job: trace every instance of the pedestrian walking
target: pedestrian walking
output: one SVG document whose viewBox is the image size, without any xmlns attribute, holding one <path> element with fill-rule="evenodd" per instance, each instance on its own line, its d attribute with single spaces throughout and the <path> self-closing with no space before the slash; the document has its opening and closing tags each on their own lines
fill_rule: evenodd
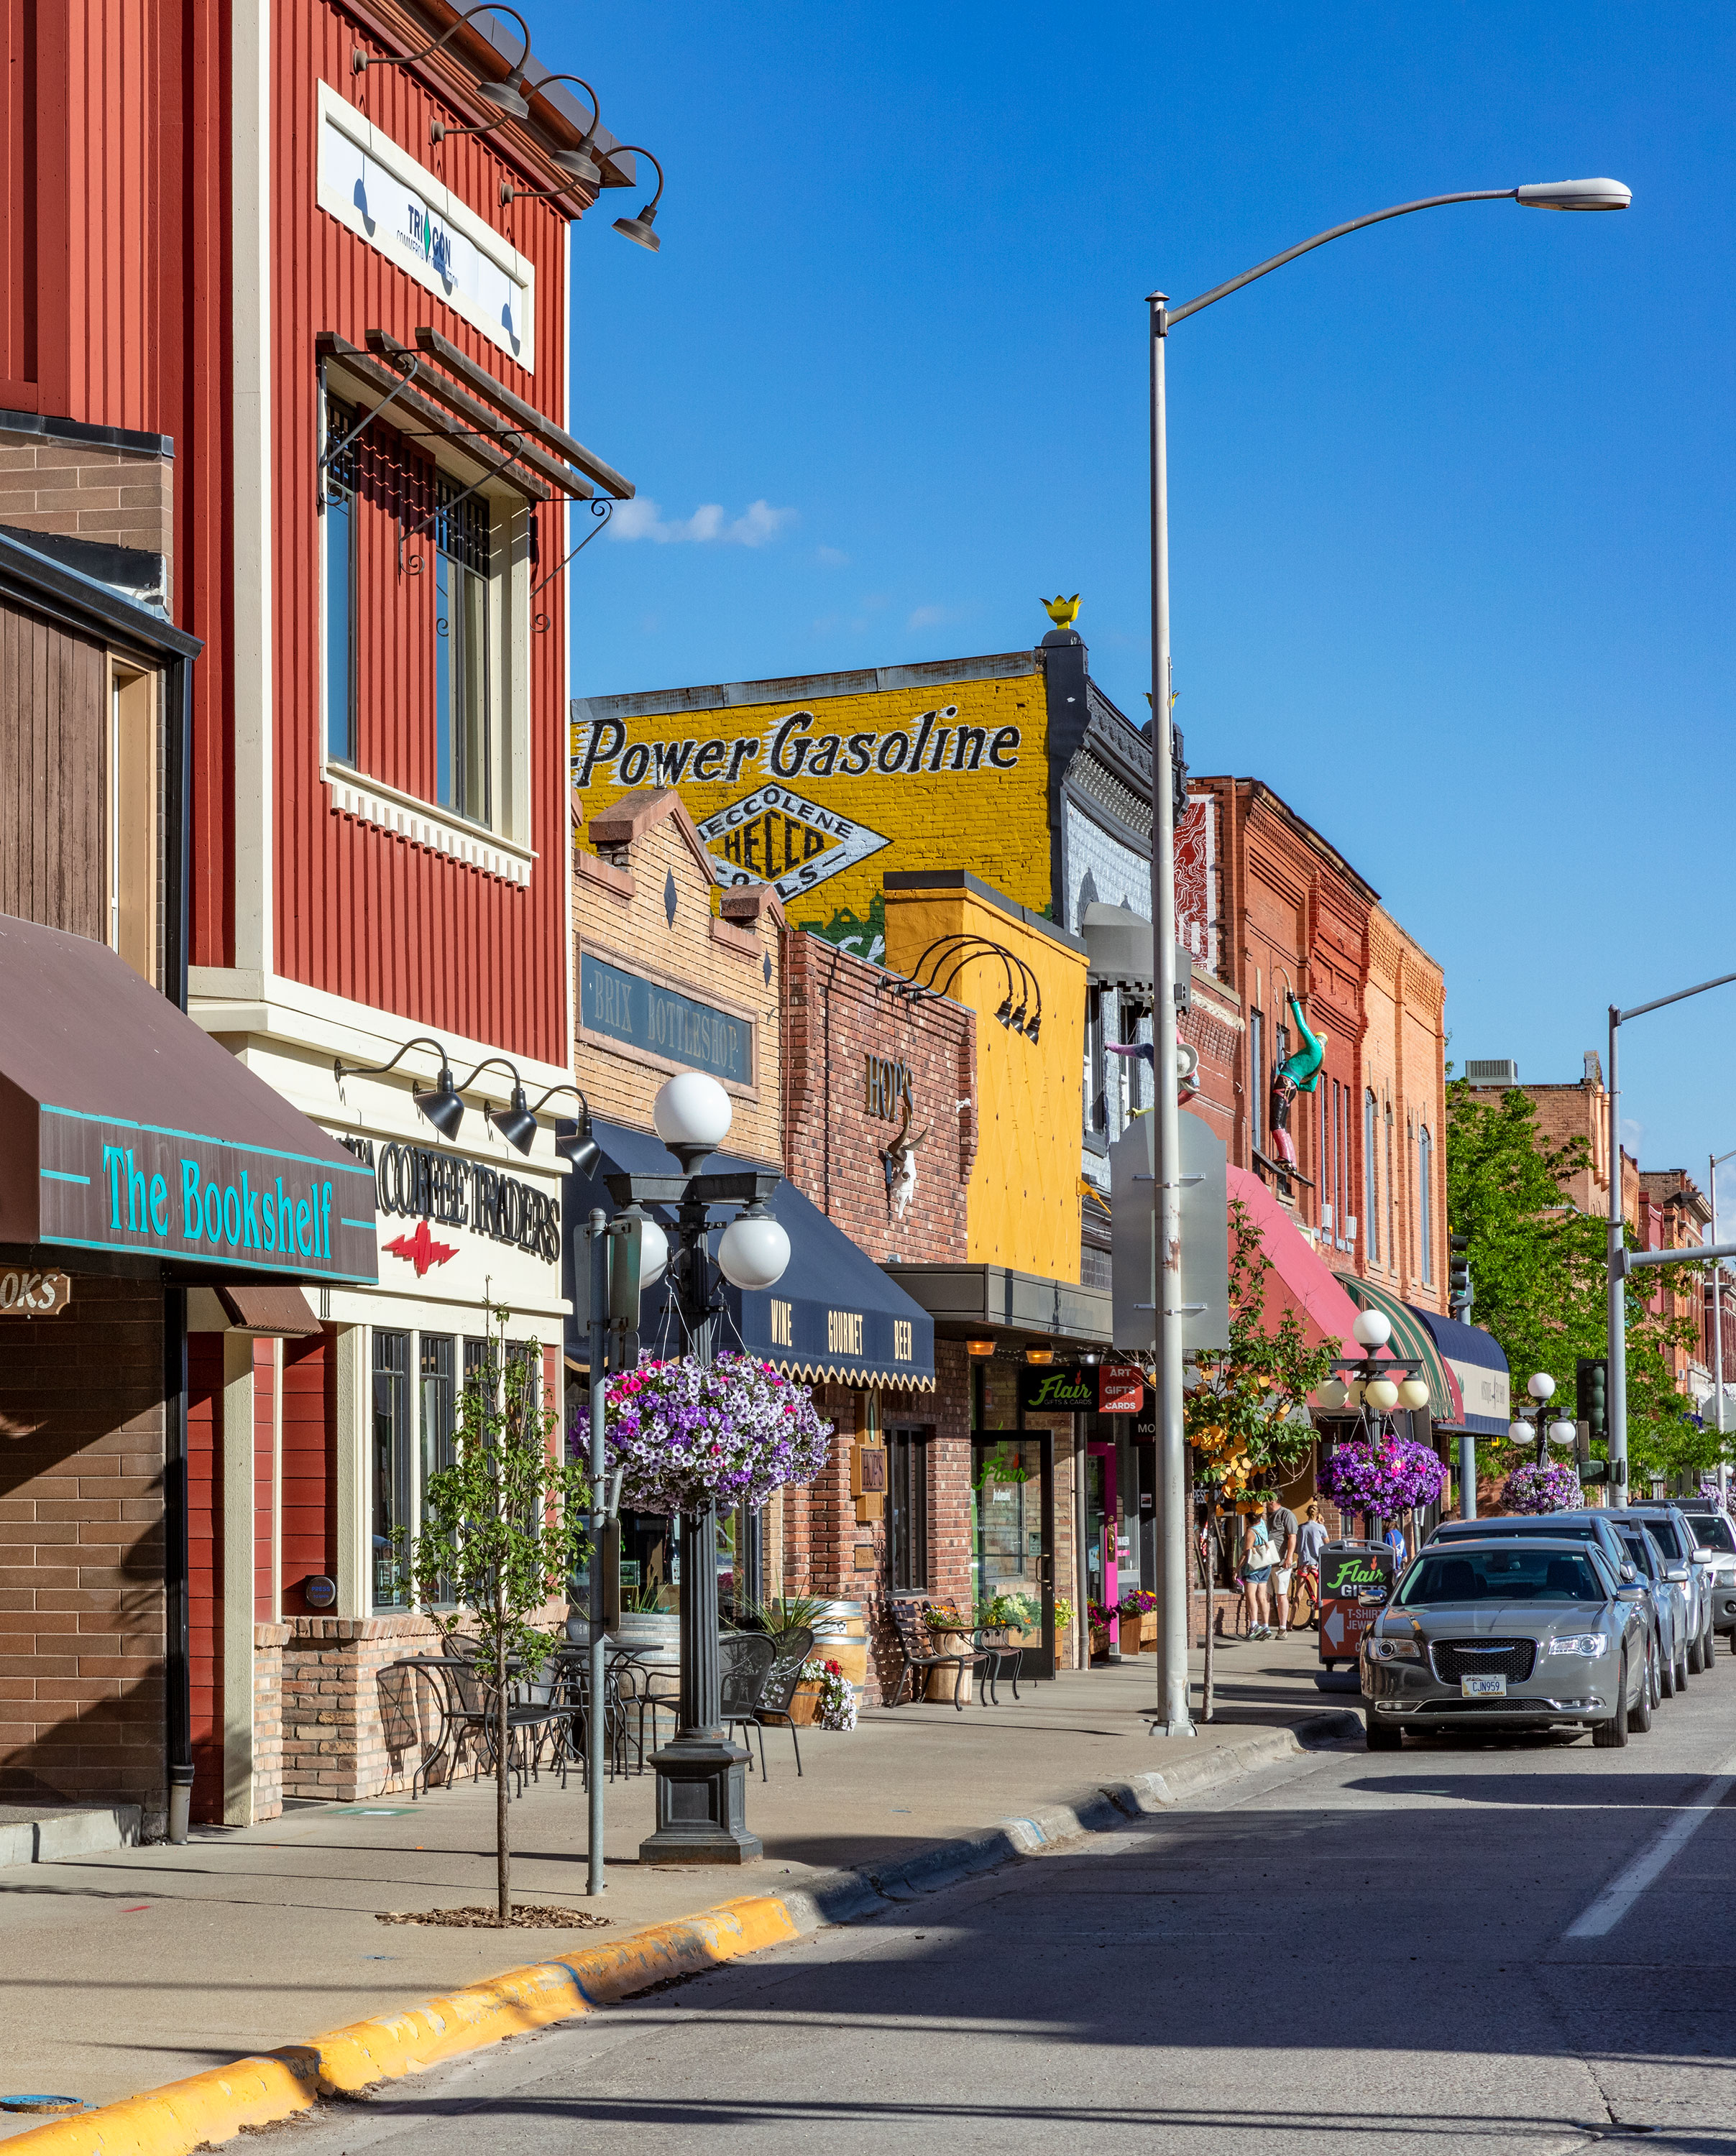
<svg viewBox="0 0 1736 2156">
<path fill-rule="evenodd" d="M 1256 1509 L 1247 1519 L 1244 1534 L 1240 1571 L 1245 1595 L 1248 1638 L 1264 1639 L 1272 1636 L 1269 1619 L 1269 1588 L 1275 1554 L 1271 1538 L 1262 1512 Z"/>
<path fill-rule="evenodd" d="M 1276 1637 L 1286 1637 L 1289 1628 L 1291 1586 L 1297 1548 L 1298 1523 L 1295 1514 L 1273 1497 L 1267 1498 L 1264 1514 L 1270 1543 L 1274 1553 L 1270 1590 L 1276 1623 Z"/>
</svg>

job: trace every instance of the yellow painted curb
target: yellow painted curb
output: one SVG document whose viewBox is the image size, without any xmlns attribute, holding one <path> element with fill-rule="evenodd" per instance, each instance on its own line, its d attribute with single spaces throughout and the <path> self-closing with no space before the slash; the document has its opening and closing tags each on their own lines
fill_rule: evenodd
<svg viewBox="0 0 1736 2156">
<path fill-rule="evenodd" d="M 654 1926 L 567 1957 L 518 1969 L 401 2012 L 366 2020 L 310 2041 L 193 2076 L 157 2090 L 18 2134 L 4 2143 L 6 2156 L 175 2156 L 307 2110 L 323 2093 L 351 2092 L 625 1998 L 670 1977 L 691 1974 L 799 1936 L 798 1928 L 781 1899 L 749 1896 L 687 1918 Z"/>
</svg>

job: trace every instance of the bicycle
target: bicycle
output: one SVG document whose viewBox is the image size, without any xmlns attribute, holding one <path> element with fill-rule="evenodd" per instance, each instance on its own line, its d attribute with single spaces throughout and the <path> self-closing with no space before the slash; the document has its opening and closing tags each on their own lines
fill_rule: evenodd
<svg viewBox="0 0 1736 2156">
<path fill-rule="evenodd" d="M 1297 1564 L 1294 1570 L 1289 1599 L 1291 1630 L 1317 1629 L 1319 1619 L 1319 1582 L 1317 1564 Z"/>
</svg>

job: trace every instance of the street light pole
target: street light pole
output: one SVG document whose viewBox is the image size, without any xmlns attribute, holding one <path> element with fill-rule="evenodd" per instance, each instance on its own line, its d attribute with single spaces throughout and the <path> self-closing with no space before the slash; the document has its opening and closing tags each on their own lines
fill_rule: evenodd
<svg viewBox="0 0 1736 2156">
<path fill-rule="evenodd" d="M 1736 981 L 1733 973 L 1623 1010 L 1614 1004 L 1609 1007 L 1608 1148 L 1609 1184 L 1606 1334 L 1608 1435 L 1607 1446 L 1612 1495 L 1627 1484 L 1626 1342 L 1626 1301 L 1627 1274 L 1634 1268 L 1677 1257 L 1675 1253 L 1628 1253 L 1625 1247 L 1620 1166 L 1618 1055 L 1619 1028 L 1632 1019 Z"/>
<path fill-rule="evenodd" d="M 1721 1441 L 1725 1432 L 1724 1384 L 1721 1291 L 1723 1260 L 1713 1260 L 1712 1296 L 1716 1429 Z M 1719 1240 L 1718 1211 L 1716 1178 L 1718 1168 L 1736 1157 L 1736 1149 L 1708 1161 L 1708 1195 L 1711 1211 L 1712 1242 L 1715 1247 Z M 1722 1455 L 1722 1443 L 1718 1471 L 1721 1499 L 1728 1496 L 1728 1468 Z"/>
<path fill-rule="evenodd" d="M 1610 211 L 1628 207 L 1630 190 L 1610 179 L 1588 179 L 1436 196 L 1384 208 L 1322 232 L 1172 311 L 1161 291 L 1148 295 L 1149 350 L 1152 677 L 1152 917 L 1153 927 L 1153 1212 L 1155 1268 L 1158 1553 L 1160 1707 L 1153 1727 L 1163 1734 L 1194 1734 L 1188 1688 L 1189 1523 L 1184 1516 L 1184 1356 L 1179 1299 L 1179 1108 L 1176 1046 L 1172 692 L 1168 559 L 1165 346 L 1169 329 L 1189 316 L 1333 239 L 1399 216 L 1446 205 L 1510 199 L 1523 206 L 1568 211 Z"/>
</svg>

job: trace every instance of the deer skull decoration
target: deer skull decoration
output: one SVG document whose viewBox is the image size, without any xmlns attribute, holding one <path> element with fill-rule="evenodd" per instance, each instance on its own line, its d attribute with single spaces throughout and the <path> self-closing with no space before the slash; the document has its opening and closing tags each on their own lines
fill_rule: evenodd
<svg viewBox="0 0 1736 2156">
<path fill-rule="evenodd" d="M 911 1137 L 912 1105 L 907 1094 L 903 1102 L 901 1126 L 897 1135 L 880 1154 L 885 1174 L 889 1217 L 896 1223 L 901 1224 L 916 1194 L 918 1181 L 914 1154 L 929 1133 L 930 1126 L 914 1137 Z"/>
</svg>

